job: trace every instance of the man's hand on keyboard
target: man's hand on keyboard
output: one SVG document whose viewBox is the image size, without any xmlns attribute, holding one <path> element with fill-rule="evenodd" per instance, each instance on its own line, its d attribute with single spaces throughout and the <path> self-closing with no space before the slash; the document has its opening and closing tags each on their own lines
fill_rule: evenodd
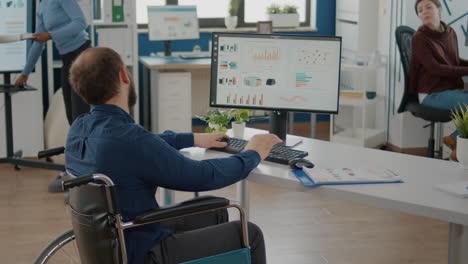
<svg viewBox="0 0 468 264">
<path fill-rule="evenodd" d="M 194 144 L 196 147 L 207 148 L 223 148 L 227 146 L 227 143 L 223 141 L 219 141 L 219 139 L 226 138 L 230 138 L 224 133 L 219 132 L 215 132 L 213 133 L 194 133 Z"/>
<path fill-rule="evenodd" d="M 283 141 L 276 136 L 277 135 L 271 134 L 264 134 L 260 135 L 256 135 L 252 137 L 248 144 L 245 146 L 244 150 L 254 150 L 258 152 L 262 160 L 263 160 L 267 157 L 271 150 L 273 146 L 282 142 Z"/>
</svg>

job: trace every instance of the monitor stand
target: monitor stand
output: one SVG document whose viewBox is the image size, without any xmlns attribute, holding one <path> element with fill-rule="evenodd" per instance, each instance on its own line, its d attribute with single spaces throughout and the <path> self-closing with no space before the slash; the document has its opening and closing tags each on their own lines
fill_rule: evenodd
<svg viewBox="0 0 468 264">
<path fill-rule="evenodd" d="M 164 41 L 164 55 L 167 56 L 171 56 L 172 54 L 172 41 Z"/>
<path fill-rule="evenodd" d="M 286 111 L 272 111 L 271 115 L 270 116 L 270 123 L 269 132 L 276 135 L 281 139 L 283 140 L 283 144 L 287 143 L 286 142 L 287 127 L 288 123 L 287 120 L 288 116 L 288 112 Z"/>
</svg>

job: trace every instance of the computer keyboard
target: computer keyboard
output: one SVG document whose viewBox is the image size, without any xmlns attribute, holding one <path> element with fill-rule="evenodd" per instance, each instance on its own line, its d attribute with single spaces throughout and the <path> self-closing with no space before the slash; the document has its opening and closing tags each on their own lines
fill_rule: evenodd
<svg viewBox="0 0 468 264">
<path fill-rule="evenodd" d="M 198 59 L 207 58 L 211 58 L 211 53 L 209 52 L 193 52 L 195 53 L 179 54 L 180 58 L 185 59 Z"/>
<path fill-rule="evenodd" d="M 265 160 L 269 161 L 282 164 L 288 164 L 291 159 L 296 158 L 303 158 L 309 155 L 307 152 L 293 149 L 290 147 L 279 144 L 276 144 L 272 149 L 270 153 Z M 247 145 L 248 141 L 242 139 L 234 138 L 224 139 L 221 140 L 228 143 L 227 147 L 223 148 L 211 148 L 211 149 L 228 153 L 235 154 L 243 151 L 244 147 Z"/>
</svg>

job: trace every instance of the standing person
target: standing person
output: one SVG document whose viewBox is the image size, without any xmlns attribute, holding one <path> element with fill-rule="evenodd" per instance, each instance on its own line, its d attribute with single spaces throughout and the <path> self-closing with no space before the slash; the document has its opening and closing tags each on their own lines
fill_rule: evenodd
<svg viewBox="0 0 468 264">
<path fill-rule="evenodd" d="M 463 91 L 464 84 L 461 76 L 468 75 L 468 61 L 459 57 L 457 36 L 454 30 L 441 20 L 442 6 L 439 0 L 416 0 L 415 5 L 415 10 L 422 23 L 422 25 L 413 36 L 412 43 L 412 54 L 409 74 L 410 84 L 410 91 L 414 93 L 419 93 L 420 102 L 424 105 L 436 108 L 451 110 L 457 110 L 460 105 L 468 104 L 468 92 Z M 449 136 L 443 138 L 444 143 L 452 149 L 450 157 L 453 160 L 457 160 L 456 153 L 456 138 L 458 134 L 456 131 Z"/>
<path fill-rule="evenodd" d="M 90 42 L 88 34 L 85 30 L 88 26 L 86 19 L 79 5 L 76 0 L 42 0 L 37 11 L 37 22 L 34 41 L 29 53 L 26 65 L 20 76 L 15 83 L 16 86 L 21 86 L 27 83 L 28 77 L 38 60 L 41 54 L 45 44 L 49 40 L 53 40 L 62 60 L 63 64 L 61 77 L 62 89 L 66 112 L 66 114 L 69 124 L 80 115 L 89 111 L 89 107 L 71 88 L 68 80 L 69 70 L 73 61 L 81 52 L 90 47 Z"/>
</svg>

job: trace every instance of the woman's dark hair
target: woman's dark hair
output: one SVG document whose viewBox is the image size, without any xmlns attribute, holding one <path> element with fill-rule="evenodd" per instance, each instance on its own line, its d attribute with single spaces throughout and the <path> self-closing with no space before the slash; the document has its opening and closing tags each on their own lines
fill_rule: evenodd
<svg viewBox="0 0 468 264">
<path fill-rule="evenodd" d="M 439 8 L 443 7 L 442 6 L 439 0 L 429 0 L 432 2 Z M 414 8 L 415 8 L 415 11 L 418 16 L 418 12 L 417 7 L 419 3 L 423 1 L 424 0 L 416 0 Z"/>
<path fill-rule="evenodd" d="M 86 49 L 75 61 L 71 67 L 69 80 L 72 87 L 78 95 L 80 95 L 86 103 L 96 105 L 103 104 L 119 93 L 120 76 L 119 73 L 121 68 L 124 64 L 119 54 L 110 48 L 101 47 Z"/>
</svg>

